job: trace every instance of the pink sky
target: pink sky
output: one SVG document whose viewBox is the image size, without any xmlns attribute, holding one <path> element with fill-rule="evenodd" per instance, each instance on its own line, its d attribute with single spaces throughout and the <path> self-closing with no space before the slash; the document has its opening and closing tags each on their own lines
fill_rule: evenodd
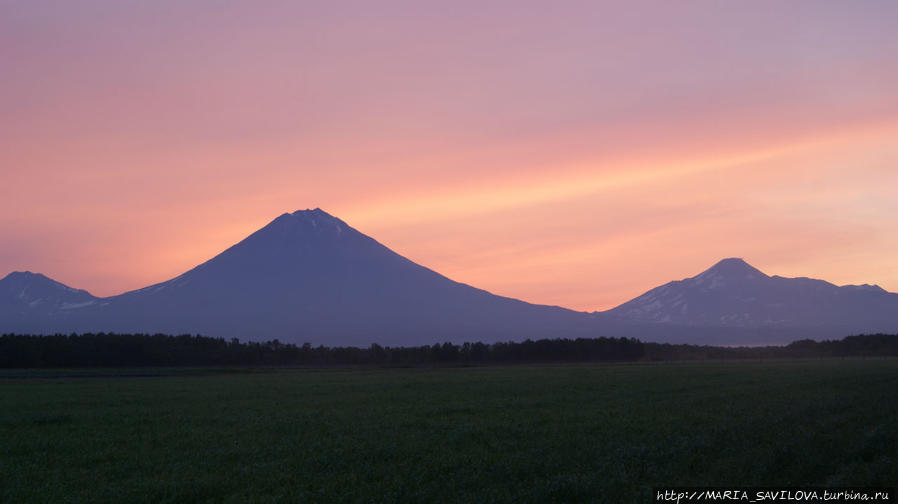
<svg viewBox="0 0 898 504">
<path fill-rule="evenodd" d="M 898 292 L 898 30 L 898 4 L 891 2 L 442 2 L 328 2 L 325 6 L 299 2 L 125 1 L 38 2 L 0 0 L 0 273 L 30 269 L 98 295 L 112 295 L 170 278 L 216 255 L 283 212 L 319 206 L 405 256 L 455 279 L 507 296 L 584 310 L 607 309 L 662 283 L 694 275 L 723 257 L 738 256 L 770 274 L 823 278 L 836 283 L 874 283 Z"/>
</svg>

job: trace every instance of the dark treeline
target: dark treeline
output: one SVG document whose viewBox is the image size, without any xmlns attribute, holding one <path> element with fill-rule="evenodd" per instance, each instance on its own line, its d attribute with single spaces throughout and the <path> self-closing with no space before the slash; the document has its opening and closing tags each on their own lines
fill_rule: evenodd
<svg viewBox="0 0 898 504">
<path fill-rule="evenodd" d="M 277 340 L 260 343 L 190 335 L 171 336 L 163 335 L 97 333 L 93 334 L 40 336 L 7 334 L 0 337 L 0 368 L 129 367 L 152 366 L 316 366 L 361 365 L 402 366 L 444 364 L 464 365 L 469 364 L 561 362 L 609 362 L 695 360 L 853 357 L 868 356 L 898 356 L 898 335 L 860 335 L 832 341 L 801 340 L 786 346 L 751 347 L 724 347 L 647 343 L 625 338 L 595 338 L 526 340 L 522 342 L 443 344 L 413 347 L 386 347 L 374 344 L 366 348 L 283 344 Z"/>
<path fill-rule="evenodd" d="M 796 341 L 784 346 L 740 347 L 726 347 L 677 344 L 643 343 L 645 354 L 644 359 L 652 361 L 695 360 L 769 359 L 831 358 L 844 357 L 853 357 L 898 356 L 898 335 L 874 334 L 866 335 L 849 336 L 839 340 L 814 341 L 809 339 Z"/>
<path fill-rule="evenodd" d="M 30 335 L 0 335 L 0 368 L 139 366 L 203 366 L 256 365 L 271 366 L 288 365 L 311 366 L 352 365 L 381 365 L 394 366 L 440 364 L 605 361 L 635 361 L 643 357 L 643 344 L 637 340 L 624 338 L 560 339 L 517 342 L 446 344 L 412 347 L 386 347 L 374 344 L 366 348 L 313 346 L 307 343 L 300 346 L 282 343 L 277 340 L 258 343 L 190 335 L 171 336 L 163 335 L 97 333 L 93 334 L 40 336 Z"/>
</svg>

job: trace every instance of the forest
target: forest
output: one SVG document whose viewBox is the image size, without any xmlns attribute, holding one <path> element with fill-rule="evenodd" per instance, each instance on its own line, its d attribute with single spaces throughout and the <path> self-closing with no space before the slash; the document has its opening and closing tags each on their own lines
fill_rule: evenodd
<svg viewBox="0 0 898 504">
<path fill-rule="evenodd" d="M 832 341 L 800 340 L 785 346 L 746 347 L 725 347 L 647 343 L 635 339 L 606 337 L 592 338 L 526 340 L 522 342 L 472 343 L 454 344 L 449 342 L 411 347 L 392 347 L 373 344 L 365 348 L 285 344 L 277 340 L 262 342 L 246 342 L 194 335 L 89 333 L 81 334 L 40 336 L 7 334 L 0 336 L 0 368 L 48 368 L 174 366 L 355 366 L 481 365 L 515 363 L 614 362 L 700 360 L 818 358 L 898 356 L 898 335 L 860 335 Z"/>
</svg>

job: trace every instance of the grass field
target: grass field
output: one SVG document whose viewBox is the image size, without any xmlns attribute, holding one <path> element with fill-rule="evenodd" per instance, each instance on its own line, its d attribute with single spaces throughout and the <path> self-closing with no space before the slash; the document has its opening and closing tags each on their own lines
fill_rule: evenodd
<svg viewBox="0 0 898 504">
<path fill-rule="evenodd" d="M 177 376 L 123 377 L 0 379 L 0 501 L 14 502 L 648 502 L 656 485 L 896 485 L 898 476 L 898 360 L 828 360 L 811 362 L 606 365 L 365 370 L 270 370 L 262 372 L 193 372 Z"/>
</svg>

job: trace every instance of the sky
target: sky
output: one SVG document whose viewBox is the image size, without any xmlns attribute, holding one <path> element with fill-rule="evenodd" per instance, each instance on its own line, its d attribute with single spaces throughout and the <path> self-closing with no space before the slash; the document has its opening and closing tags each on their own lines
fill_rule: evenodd
<svg viewBox="0 0 898 504">
<path fill-rule="evenodd" d="M 874 283 L 898 292 L 898 13 L 898 1 L 531 2 L 527 1 L 375 2 L 64 0 L 0 0 L 0 277 L 13 270 L 31 270 L 105 297 L 169 279 L 207 260 L 287 211 L 319 207 L 401 254 L 458 281 L 523 300 L 590 311 L 610 308 L 667 281 L 693 276 L 725 257 L 740 257 L 769 274 L 822 278 L 837 284 Z"/>
</svg>

